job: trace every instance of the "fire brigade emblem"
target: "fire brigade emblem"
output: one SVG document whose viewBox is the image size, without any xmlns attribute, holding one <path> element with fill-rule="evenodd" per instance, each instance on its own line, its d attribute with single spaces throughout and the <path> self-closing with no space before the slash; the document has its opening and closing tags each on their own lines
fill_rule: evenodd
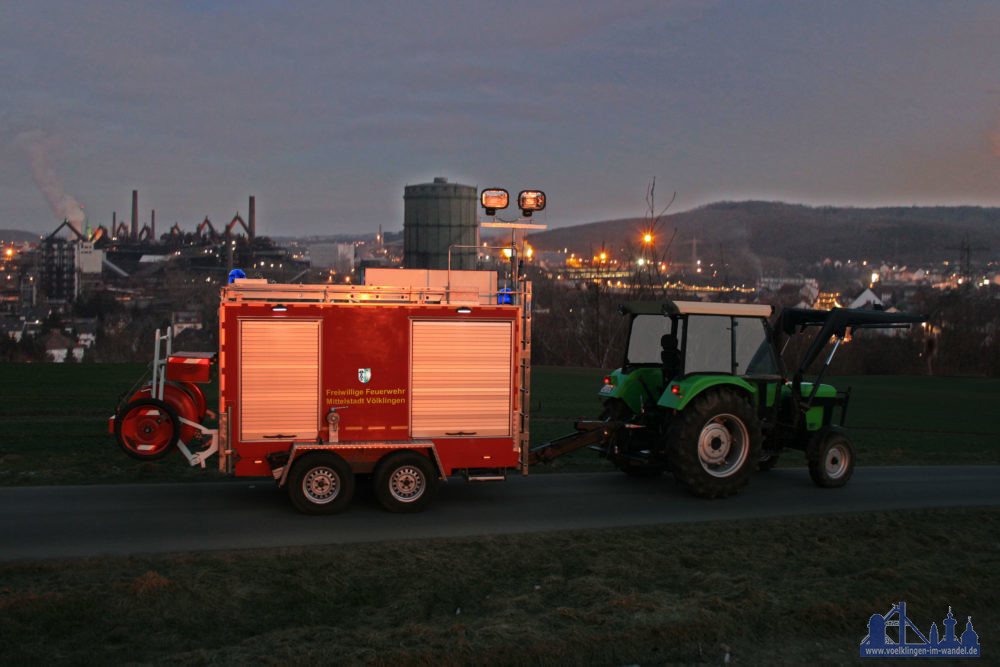
<svg viewBox="0 0 1000 667">
<path fill-rule="evenodd" d="M 368 383 L 371 379 L 372 372 L 370 368 L 362 368 L 358 370 L 358 378 L 361 383 Z"/>
</svg>

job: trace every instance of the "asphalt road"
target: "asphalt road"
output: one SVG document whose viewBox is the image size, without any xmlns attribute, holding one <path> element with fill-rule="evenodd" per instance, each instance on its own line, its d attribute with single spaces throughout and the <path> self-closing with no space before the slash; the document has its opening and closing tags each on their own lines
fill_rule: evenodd
<svg viewBox="0 0 1000 667">
<path fill-rule="evenodd" d="M 321 517 L 300 515 L 290 506 L 285 493 L 268 480 L 210 483 L 0 488 L 0 560 L 110 556 L 227 549 L 334 544 L 358 542 L 670 524 L 686 522 L 900 509 L 1000 505 L 1000 466 L 858 468 L 847 487 L 830 490 L 813 486 L 805 469 L 778 469 L 759 475 L 736 497 L 710 501 L 694 498 L 679 489 L 670 477 L 634 480 L 618 473 L 536 474 L 494 483 L 469 483 L 457 478 L 443 485 L 435 504 L 418 515 L 395 515 L 379 508 L 369 487 L 360 484 L 353 504 L 341 515 Z"/>
</svg>

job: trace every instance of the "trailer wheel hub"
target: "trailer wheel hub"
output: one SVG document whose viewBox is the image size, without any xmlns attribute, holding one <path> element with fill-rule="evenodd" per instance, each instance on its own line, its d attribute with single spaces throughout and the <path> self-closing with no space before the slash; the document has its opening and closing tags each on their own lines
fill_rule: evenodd
<svg viewBox="0 0 1000 667">
<path fill-rule="evenodd" d="M 324 466 L 311 469 L 303 478 L 302 483 L 303 494 L 314 504 L 325 504 L 331 502 L 338 496 L 340 489 L 340 479 L 336 471 Z"/>
<path fill-rule="evenodd" d="M 419 498 L 424 492 L 426 488 L 426 481 L 421 470 L 412 465 L 406 465 L 398 468 L 393 472 L 389 480 L 389 489 L 392 496 L 402 502 L 411 502 Z"/>
<path fill-rule="evenodd" d="M 734 415 L 722 414 L 713 418 L 703 427 L 699 437 L 698 448 L 699 459 L 704 470 L 715 477 L 726 477 L 740 469 L 747 456 L 749 437 L 748 431 L 742 421 Z"/>
</svg>

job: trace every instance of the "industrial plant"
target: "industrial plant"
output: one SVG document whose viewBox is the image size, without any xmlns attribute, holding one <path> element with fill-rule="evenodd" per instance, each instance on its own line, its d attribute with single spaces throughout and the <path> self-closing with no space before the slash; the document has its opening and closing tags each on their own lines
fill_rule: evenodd
<svg viewBox="0 0 1000 667">
<path fill-rule="evenodd" d="M 394 267 L 442 269 L 506 268 L 509 281 L 510 254 L 495 250 L 480 241 L 476 187 L 451 182 L 440 176 L 431 182 L 405 186 L 403 232 L 376 233 L 345 238 L 327 237 L 276 240 L 258 234 L 255 196 L 249 196 L 246 217 L 238 211 L 227 222 L 214 222 L 208 217 L 185 228 L 179 223 L 157 229 L 156 210 L 150 210 L 147 222 L 140 219 L 139 190 L 132 190 L 130 217 L 126 220 L 113 211 L 110 223 L 93 226 L 87 221 L 63 220 L 50 233 L 31 241 L 4 241 L 0 291 L 0 324 L 4 338 L 19 342 L 25 337 L 46 340 L 49 358 L 80 359 L 109 331 L 123 331 L 132 326 L 121 312 L 153 314 L 178 329 L 201 330 L 203 321 L 214 316 L 211 302 L 232 269 L 240 269 L 249 277 L 285 283 L 350 283 L 362 280 L 365 269 Z M 48 347 L 57 332 L 59 349 L 68 348 L 66 353 L 52 353 Z M 84 329 L 93 333 L 84 343 L 77 333 Z M 101 303 L 98 314 L 90 305 Z"/>
</svg>

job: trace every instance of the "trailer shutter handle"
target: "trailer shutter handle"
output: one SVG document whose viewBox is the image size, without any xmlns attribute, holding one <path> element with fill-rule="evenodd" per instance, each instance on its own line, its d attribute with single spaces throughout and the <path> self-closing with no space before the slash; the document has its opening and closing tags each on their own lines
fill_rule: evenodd
<svg viewBox="0 0 1000 667">
<path fill-rule="evenodd" d="M 288 439 L 297 437 L 297 434 L 275 434 L 273 435 L 263 435 L 262 437 L 266 439 Z"/>
<path fill-rule="evenodd" d="M 456 432 L 446 432 L 445 435 L 450 436 L 467 436 L 476 435 L 477 432 L 469 432 L 460 431 Z"/>
</svg>

